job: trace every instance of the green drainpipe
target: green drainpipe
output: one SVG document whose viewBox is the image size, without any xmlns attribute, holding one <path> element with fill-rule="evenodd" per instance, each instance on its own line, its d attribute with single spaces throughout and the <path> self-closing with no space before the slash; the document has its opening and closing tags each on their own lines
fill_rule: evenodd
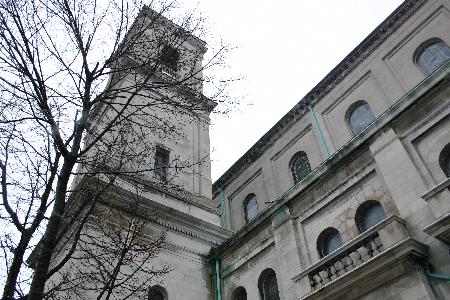
<svg viewBox="0 0 450 300">
<path fill-rule="evenodd" d="M 215 264 L 216 282 L 217 300 L 222 300 L 221 290 L 221 286 L 220 269 L 220 264 L 219 259 L 216 259 Z"/>
<path fill-rule="evenodd" d="M 221 200 L 220 204 L 221 206 L 221 211 L 222 223 L 224 228 L 228 229 L 227 219 L 226 216 L 225 203 L 224 196 L 224 192 L 222 188 L 220 188 L 220 196 Z"/>
<path fill-rule="evenodd" d="M 450 281 L 450 277 L 449 275 L 437 274 L 431 272 L 432 268 L 431 264 L 429 263 L 428 262 L 425 266 L 425 270 L 427 275 L 428 276 L 432 278 L 438 279 L 442 279 L 445 280 Z"/>
<path fill-rule="evenodd" d="M 319 139 L 322 147 L 323 153 L 325 154 L 326 158 L 330 157 L 330 155 L 328 147 L 325 141 L 325 139 L 322 131 L 319 124 L 314 110 L 312 105 L 309 105 L 309 111 L 310 111 L 313 124 L 313 126 L 318 134 L 319 135 Z"/>
</svg>

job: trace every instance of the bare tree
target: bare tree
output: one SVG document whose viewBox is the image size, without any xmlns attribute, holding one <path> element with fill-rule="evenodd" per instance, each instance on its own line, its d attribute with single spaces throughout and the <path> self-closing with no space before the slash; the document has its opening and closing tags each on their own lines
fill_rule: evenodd
<svg viewBox="0 0 450 300">
<path fill-rule="evenodd" d="M 96 178 L 103 183 L 114 184 L 119 180 L 138 181 L 145 175 L 172 167 L 178 172 L 195 172 L 194 166 L 202 163 L 205 157 L 190 162 L 180 157 L 158 166 L 146 159 L 156 148 L 149 136 L 185 140 L 184 125 L 192 121 L 207 122 L 209 113 L 216 104 L 202 94 L 204 80 L 213 81 L 203 74 L 204 69 L 221 65 L 226 48 L 221 46 L 202 67 L 201 60 L 206 49 L 204 43 L 194 36 L 203 35 L 202 19 L 189 12 L 176 20 L 177 26 L 165 17 L 175 7 L 173 2 L 152 2 L 145 5 L 142 1 L 42 0 L 0 0 L 0 160 L 2 205 L 1 216 L 6 230 L 1 243 L 7 275 L 2 299 L 10 299 L 22 289 L 19 284 L 23 279 L 26 253 L 34 249 L 35 241 L 41 236 L 39 248 L 34 250 L 35 265 L 28 299 L 42 299 L 46 281 L 55 271 L 50 269 L 50 262 L 60 239 L 72 179 L 75 187 L 86 176 Z M 160 178 L 156 184 L 170 185 L 170 178 Z M 222 84 L 213 85 L 219 97 L 223 91 Z M 81 235 L 83 226 L 79 225 L 74 237 Z"/>
<path fill-rule="evenodd" d="M 69 239 L 62 247 L 71 248 L 76 244 L 76 250 L 71 253 L 70 259 L 76 263 L 68 264 L 59 264 L 56 268 L 59 272 L 47 281 L 47 291 L 43 297 L 53 299 L 71 299 L 75 297 L 79 299 L 114 299 L 145 298 L 148 291 L 149 284 L 170 271 L 169 266 L 165 265 L 157 267 L 149 262 L 158 255 L 164 243 L 165 231 L 155 226 L 157 220 L 154 214 L 139 210 L 140 205 L 137 201 L 125 208 L 118 208 L 112 203 L 106 203 L 102 201 L 96 201 L 95 212 L 91 214 L 88 207 L 83 215 L 91 219 L 87 222 L 80 221 L 86 224 L 82 231 L 74 230 L 73 234 L 68 234 Z M 70 248 L 65 251 L 57 251 L 63 253 L 72 252 Z M 65 255 L 60 261 L 69 256 Z M 60 270 L 58 266 L 64 267 Z"/>
</svg>

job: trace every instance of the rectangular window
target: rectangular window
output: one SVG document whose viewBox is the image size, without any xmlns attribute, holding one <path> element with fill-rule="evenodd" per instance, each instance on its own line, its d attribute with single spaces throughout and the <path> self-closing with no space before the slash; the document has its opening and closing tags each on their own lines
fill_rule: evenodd
<svg viewBox="0 0 450 300">
<path fill-rule="evenodd" d="M 155 157 L 154 172 L 154 178 L 160 181 L 166 182 L 167 178 L 167 168 L 169 164 L 169 151 L 166 150 L 160 147 L 156 147 Z"/>
</svg>

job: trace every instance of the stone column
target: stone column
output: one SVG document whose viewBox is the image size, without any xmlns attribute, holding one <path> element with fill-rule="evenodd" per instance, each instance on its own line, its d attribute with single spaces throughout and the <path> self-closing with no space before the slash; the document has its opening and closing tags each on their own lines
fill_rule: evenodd
<svg viewBox="0 0 450 300">
<path fill-rule="evenodd" d="M 415 221 L 416 223 L 422 220 L 429 219 L 431 212 L 426 202 L 419 197 L 427 190 L 426 185 L 410 156 L 401 141 L 393 130 L 389 128 L 382 133 L 369 147 L 375 159 L 377 168 L 377 173 L 383 180 L 399 211 L 401 217 L 409 220 L 412 215 L 421 215 Z"/>
<path fill-rule="evenodd" d="M 299 245 L 298 234 L 293 219 L 292 219 L 288 208 L 281 208 L 272 219 L 272 226 L 274 230 L 274 236 L 279 272 L 277 272 L 278 286 L 283 297 L 283 299 L 289 300 L 294 299 L 298 299 L 296 288 L 292 279 L 299 271 L 302 265 L 299 249 Z"/>
<path fill-rule="evenodd" d="M 196 148 L 199 165 L 199 171 L 198 186 L 199 195 L 211 199 L 212 197 L 211 167 L 210 147 L 209 126 L 209 117 L 205 115 L 198 121 L 197 128 L 197 134 L 198 138 L 197 145 L 193 147 Z"/>
</svg>

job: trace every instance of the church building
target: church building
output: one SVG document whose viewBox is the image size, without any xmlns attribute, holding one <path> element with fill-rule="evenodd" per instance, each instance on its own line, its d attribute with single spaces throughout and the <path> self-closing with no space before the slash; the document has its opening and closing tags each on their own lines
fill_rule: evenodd
<svg viewBox="0 0 450 300">
<path fill-rule="evenodd" d="M 149 263 L 157 267 L 170 266 L 170 272 L 148 283 L 146 297 L 150 300 L 224 300 L 401 299 L 402 300 L 450 299 L 450 0 L 407 0 L 390 15 L 224 173 L 215 183 L 211 183 L 209 116 L 216 104 L 203 95 L 202 81 L 186 83 L 186 88 L 168 86 L 157 91 L 150 87 L 145 92 L 162 98 L 171 97 L 182 103 L 196 103 L 195 113 L 181 115 L 161 108 L 160 116 L 165 116 L 168 125 L 179 129 L 179 136 L 146 133 L 146 137 L 153 145 L 148 163 L 153 168 L 145 176 L 120 178 L 113 184 L 139 203 L 139 212 L 153 212 L 158 215 L 146 230 L 149 240 L 157 233 L 164 233 L 163 249 Z M 200 70 L 206 43 L 190 35 L 177 47 L 163 46 L 164 60 L 153 81 L 172 80 L 186 72 L 179 64 L 186 52 L 191 54 L 192 68 Z M 118 212 L 133 213 L 112 191 L 102 195 L 102 205 L 113 205 Z M 93 183 L 86 178 L 77 178 L 73 185 L 82 191 Z M 131 76 L 112 83 L 117 86 L 134 83 Z M 109 112 L 105 111 L 97 120 L 99 128 Z M 177 25 L 165 20 L 163 25 L 177 29 Z M 134 161 L 127 168 L 138 167 L 143 163 Z M 70 294 L 73 299 L 84 298 L 77 294 Z M 192 162 L 183 169 L 181 162 Z"/>
</svg>

